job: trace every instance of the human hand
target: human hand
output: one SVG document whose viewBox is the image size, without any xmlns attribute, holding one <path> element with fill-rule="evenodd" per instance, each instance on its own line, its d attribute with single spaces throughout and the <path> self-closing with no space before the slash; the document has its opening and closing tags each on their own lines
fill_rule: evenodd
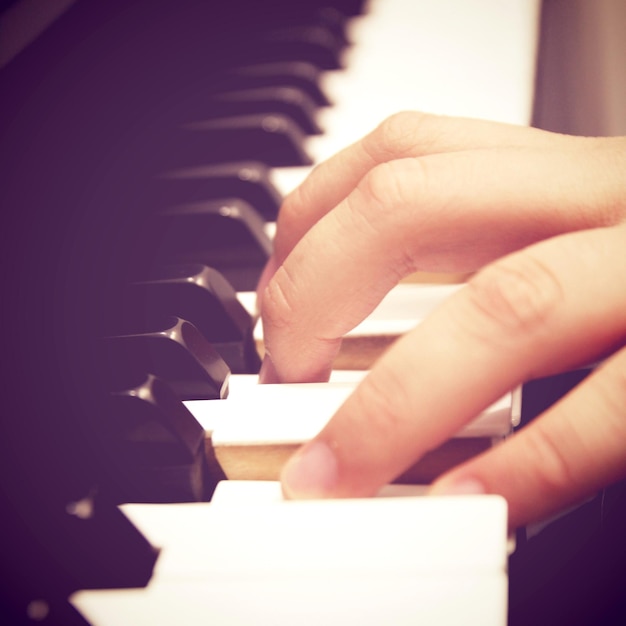
<svg viewBox="0 0 626 626">
<path fill-rule="evenodd" d="M 422 324 L 393 345 L 317 438 L 305 446 L 284 470 L 283 485 L 288 497 L 351 496 L 372 495 L 427 451 L 443 442 L 492 402 L 524 380 L 562 370 L 613 353 L 602 368 L 529 427 L 504 444 L 449 472 L 433 485 L 433 493 L 461 491 L 500 493 L 509 501 L 511 526 L 537 519 L 626 474 L 625 351 L 620 349 L 626 335 L 626 228 L 621 224 L 625 214 L 624 140 L 577 138 L 485 122 L 402 114 L 386 122 L 371 135 L 317 168 L 281 209 L 273 265 L 267 270 L 262 306 L 267 357 L 262 377 L 267 381 L 305 381 L 326 379 L 343 334 L 363 319 L 401 276 L 414 270 L 469 271 L 488 265 Z"/>
</svg>

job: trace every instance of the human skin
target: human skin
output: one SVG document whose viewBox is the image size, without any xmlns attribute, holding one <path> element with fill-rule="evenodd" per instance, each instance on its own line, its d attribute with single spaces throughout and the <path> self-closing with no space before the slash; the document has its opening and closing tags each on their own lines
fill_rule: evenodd
<svg viewBox="0 0 626 626">
<path fill-rule="evenodd" d="M 541 519 L 626 475 L 626 164 L 626 138 L 582 138 L 489 122 L 404 112 L 387 119 L 369 135 L 321 165 L 285 201 L 279 214 L 274 252 L 258 288 L 266 351 L 260 382 L 305 382 L 327 380 L 343 335 L 365 318 L 400 278 L 416 270 L 436 272 L 475 272 L 468 284 L 390 348 L 318 436 L 300 449 L 283 469 L 283 491 L 290 498 L 370 496 L 428 451 L 443 442 L 499 397 L 526 380 L 601 360 L 602 365 L 572 392 L 508 441 L 450 471 L 433 483 L 431 493 L 497 493 L 508 499 L 510 527 Z"/>
</svg>

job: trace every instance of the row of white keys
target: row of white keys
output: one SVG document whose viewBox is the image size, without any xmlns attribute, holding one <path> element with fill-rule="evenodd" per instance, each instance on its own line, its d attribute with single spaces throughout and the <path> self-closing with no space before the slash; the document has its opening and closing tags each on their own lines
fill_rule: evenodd
<svg viewBox="0 0 626 626">
<path fill-rule="evenodd" d="M 463 284 L 435 284 L 401 283 L 387 294 L 367 318 L 348 334 L 355 336 L 362 336 L 386 333 L 401 334 L 412 328 L 416 322 L 422 321 L 437 307 L 461 288 Z M 256 292 L 238 292 L 237 296 L 239 301 L 251 315 L 256 315 Z M 256 338 L 262 341 L 262 329 L 260 324 L 256 331 Z"/>
<path fill-rule="evenodd" d="M 207 432 L 212 433 L 214 445 L 234 445 L 238 442 L 247 441 L 268 444 L 274 442 L 302 444 L 316 436 L 357 386 L 358 374 L 353 382 L 301 383 L 259 385 L 255 383 L 244 386 L 240 383 L 226 400 L 190 400 L 183 402 Z M 518 403 L 512 398 L 518 392 L 511 392 L 494 402 L 472 421 L 458 431 L 454 436 L 466 438 L 479 437 L 506 437 L 519 422 L 519 414 L 511 408 Z"/>
<path fill-rule="evenodd" d="M 212 504 L 174 505 L 126 505 L 123 510 L 153 544 L 163 549 L 147 589 L 81 591 L 71 600 L 93 626 L 123 626 L 145 622 L 155 625 L 216 623 L 230 625 L 269 623 L 278 625 L 297 624 L 461 624 L 473 623 L 489 626 L 503 626 L 506 622 L 507 557 L 506 504 L 499 496 L 433 497 L 390 497 L 365 500 L 286 502 L 276 496 L 276 484 L 239 484 L 230 482 L 219 485 Z"/>
<path fill-rule="evenodd" d="M 530 122 L 532 112 L 540 1 L 536 0 L 441 0 L 435 3 L 425 0 L 369 0 L 365 14 L 351 21 L 348 36 L 353 45 L 346 52 L 346 69 L 322 74 L 323 87 L 335 105 L 320 111 L 319 124 L 324 130 L 324 135 L 308 138 L 305 147 L 315 163 L 321 162 L 369 132 L 388 116 L 403 110 L 416 110 L 444 115 L 479 118 L 525 125 Z M 273 173 L 274 183 L 284 193 L 288 193 L 304 179 L 311 168 L 277 168 Z"/>
</svg>

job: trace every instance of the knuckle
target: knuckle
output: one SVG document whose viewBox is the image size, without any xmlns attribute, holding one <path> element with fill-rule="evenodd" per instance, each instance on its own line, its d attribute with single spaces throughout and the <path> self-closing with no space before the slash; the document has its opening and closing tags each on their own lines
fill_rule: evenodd
<svg viewBox="0 0 626 626">
<path fill-rule="evenodd" d="M 385 119 L 378 127 L 372 137 L 375 143 L 378 153 L 383 159 L 390 158 L 398 158 L 406 155 L 415 149 L 415 139 L 416 131 L 421 125 L 425 115 L 414 111 L 401 111 Z"/>
<path fill-rule="evenodd" d="M 389 204 L 391 192 L 394 185 L 391 180 L 392 170 L 393 169 L 389 163 L 383 163 L 374 168 L 361 180 L 357 186 L 357 191 L 365 197 L 367 202 L 359 203 L 361 212 L 365 212 L 366 208 L 375 208 L 374 217 L 382 207 L 383 208 Z"/>
<path fill-rule="evenodd" d="M 365 151 L 375 163 L 411 156 L 416 156 L 429 152 L 437 142 L 441 129 L 437 116 L 416 111 L 402 111 L 392 115 L 384 120 L 371 134 L 365 137 L 362 145 Z"/>
<path fill-rule="evenodd" d="M 560 281 L 547 265 L 528 253 L 520 253 L 511 258 L 491 265 L 477 274 L 468 284 L 468 300 L 469 310 L 463 311 L 465 330 L 470 330 L 490 341 L 496 340 L 500 337 L 515 338 L 520 335 L 527 341 L 547 332 L 564 299 L 564 292 Z"/>
<path fill-rule="evenodd" d="M 388 219 L 388 213 L 394 213 L 399 208 L 406 205 L 415 205 L 418 201 L 418 191 L 425 186 L 420 183 L 420 179 L 426 178 L 425 171 L 420 161 L 416 159 L 411 161 L 409 172 L 405 166 L 406 162 L 400 161 L 394 161 L 377 165 L 360 181 L 357 190 L 365 196 L 366 200 L 363 204 L 363 210 L 373 210 L 371 218 L 377 218 L 380 214 L 384 214 L 384 219 Z M 407 188 L 407 173 L 410 178 L 410 188 Z"/>
<path fill-rule="evenodd" d="M 538 418 L 524 433 L 526 440 L 526 457 L 525 464 L 529 471 L 534 473 L 533 481 L 539 489 L 549 495 L 569 492 L 578 481 L 576 469 L 564 450 L 562 443 L 557 433 L 544 425 L 546 421 Z"/>
<path fill-rule="evenodd" d="M 310 192 L 305 180 L 303 183 L 291 191 L 284 199 L 279 211 L 278 220 L 281 227 L 291 227 L 299 223 L 304 212 L 310 201 Z"/>
<path fill-rule="evenodd" d="M 425 163 L 418 159 L 406 159 L 379 164 L 375 167 L 361 180 L 356 189 L 347 199 L 345 206 L 350 215 L 350 222 L 354 227 L 369 235 L 373 233 L 376 239 L 386 243 L 386 260 L 398 273 L 399 277 L 414 271 L 417 261 L 414 233 L 420 229 L 420 223 L 427 218 L 428 214 L 426 210 L 419 211 L 415 208 L 426 204 L 429 191 L 428 181 L 430 173 Z"/>
</svg>

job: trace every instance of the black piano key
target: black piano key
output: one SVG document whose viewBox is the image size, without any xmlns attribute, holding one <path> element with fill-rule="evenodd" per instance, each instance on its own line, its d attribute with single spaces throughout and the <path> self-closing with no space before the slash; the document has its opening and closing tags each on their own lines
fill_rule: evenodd
<svg viewBox="0 0 626 626">
<path fill-rule="evenodd" d="M 321 70 L 313 64 L 301 61 L 283 61 L 285 62 L 259 63 L 234 68 L 226 73 L 223 77 L 217 77 L 215 89 L 243 89 L 287 86 L 296 88 L 304 92 L 319 106 L 326 106 L 332 103 L 321 87 Z"/>
<path fill-rule="evenodd" d="M 610 564 L 612 555 L 624 554 L 625 544 L 606 531 L 604 515 L 607 511 L 608 495 L 609 490 L 605 489 L 584 502 L 580 503 L 565 515 L 555 517 L 539 531 L 529 532 L 532 528 L 522 529 L 517 547 L 510 560 L 509 622 L 514 626 L 526 624 L 579 624 L 596 623 L 591 615 L 596 612 L 589 598 L 602 598 L 598 606 L 607 607 L 607 601 L 613 602 L 619 597 L 615 593 L 617 583 L 623 589 L 624 574 L 619 578 Z M 594 365 L 528 381 L 522 385 L 521 430 L 587 378 L 594 369 Z M 595 588 L 594 593 L 587 593 L 591 585 Z M 573 597 L 572 589 L 578 589 Z"/>
<path fill-rule="evenodd" d="M 136 282 L 129 285 L 125 299 L 125 313 L 134 325 L 150 325 L 164 315 L 175 315 L 191 322 L 223 359 L 233 373 L 257 373 L 260 366 L 260 360 L 255 348 L 253 336 L 254 320 L 237 299 L 237 294 L 231 286 L 216 270 L 197 264 L 166 266 L 155 271 L 155 278 Z"/>
<path fill-rule="evenodd" d="M 275 114 L 282 115 L 294 121 L 297 126 L 308 135 L 320 134 L 321 130 L 316 120 L 317 105 L 307 93 L 301 89 L 290 86 L 268 86 L 259 88 L 244 89 L 217 93 L 207 100 L 206 118 L 212 118 L 253 115 L 260 114 Z"/>
<path fill-rule="evenodd" d="M 174 502 L 207 500 L 223 475 L 214 468 L 210 470 L 205 451 L 205 431 L 165 382 L 151 375 L 147 375 L 128 389 L 112 392 L 108 401 L 109 433 L 117 454 L 110 462 L 116 465 L 120 477 L 118 497 L 125 501 L 138 502 Z"/>
<path fill-rule="evenodd" d="M 217 399 L 226 397 L 228 393 L 229 368 L 216 350 L 190 322 L 179 318 L 159 316 L 152 312 L 147 312 L 145 323 L 135 324 L 136 320 L 126 319 L 129 328 L 140 326 L 141 330 L 124 334 L 105 336 L 103 343 L 104 358 L 102 363 L 105 378 L 116 380 L 121 373 L 129 377 L 141 373 L 150 373 L 164 379 L 182 400 L 201 399 Z"/>
<path fill-rule="evenodd" d="M 591 366 L 582 368 L 528 381 L 522 387 L 522 400 L 520 428 L 525 426 L 542 413 L 586 378 L 593 371 Z"/>
<path fill-rule="evenodd" d="M 142 465 L 163 463 L 167 465 L 189 463 L 193 460 L 197 451 L 204 441 L 204 431 L 179 398 L 163 380 L 150 373 L 131 377 L 123 384 L 114 386 L 122 388 L 111 391 L 110 398 L 115 409 L 109 411 L 109 422 L 107 426 L 115 435 L 122 434 L 124 443 L 134 447 L 134 459 Z"/>
<path fill-rule="evenodd" d="M 366 8 L 367 4 L 366 0 L 333 0 L 332 7 L 339 11 L 344 15 L 348 17 L 353 17 L 362 14 Z M 326 7 L 328 3 L 324 2 L 320 2 L 322 7 Z"/>
<path fill-rule="evenodd" d="M 287 166 L 312 165 L 312 160 L 304 149 L 305 134 L 295 121 L 282 114 L 273 113 L 267 114 L 245 115 L 226 117 L 188 123 L 183 125 L 176 137 L 167 143 L 171 168 L 201 165 L 207 163 L 222 163 L 231 161 L 254 160 L 270 166 Z"/>
<path fill-rule="evenodd" d="M 287 5 L 281 8 L 281 15 L 279 20 L 274 20 L 269 27 L 272 30 L 280 26 L 285 27 L 321 27 L 328 30 L 338 39 L 345 37 L 345 31 L 347 20 L 347 16 L 340 6 L 332 6 L 326 2 L 314 2 L 303 3 L 287 3 Z M 334 1 L 333 5 L 339 4 Z"/>
<path fill-rule="evenodd" d="M 148 209 L 153 211 L 177 205 L 226 197 L 237 197 L 249 203 L 265 220 L 272 221 L 276 219 L 283 198 L 271 181 L 270 169 L 267 165 L 254 161 L 242 161 L 186 168 L 164 174 L 155 182 L 147 201 Z"/>
<path fill-rule="evenodd" d="M 340 10 L 340 8 L 333 6 L 323 6 L 317 12 L 318 18 L 323 26 L 325 26 L 333 35 L 340 46 L 344 46 L 349 45 L 350 42 L 347 36 L 346 29 L 348 22 L 348 18 L 345 13 Z"/>
<path fill-rule="evenodd" d="M 213 200 L 174 207 L 164 210 L 147 221 L 144 231 L 145 250 L 143 254 L 144 266 L 152 267 L 156 264 L 163 265 L 182 262 L 197 263 L 211 267 L 220 272 L 237 292 L 254 290 L 271 252 L 271 242 L 264 230 L 265 223 L 249 204 L 238 198 L 220 200 Z"/>
<path fill-rule="evenodd" d="M 67 503 L 66 507 L 41 509 L 40 525 L 46 524 L 48 528 L 40 533 L 37 525 L 28 524 L 14 508 L 0 507 L 3 523 L 3 533 L 7 535 L 0 572 L 3 576 L 3 588 L 0 616 L 1 624 L 61 624 L 71 626 L 83 623 L 67 603 L 69 595 L 78 589 L 131 588 L 144 587 L 150 580 L 158 553 L 115 505 L 102 502 L 96 490 L 79 501 Z"/>
<path fill-rule="evenodd" d="M 261 35 L 262 44 L 259 51 L 260 55 L 266 55 L 267 60 L 295 60 L 306 61 L 326 70 L 342 69 L 341 52 L 345 44 L 328 27 L 319 25 L 307 26 L 294 25 L 275 29 Z"/>
</svg>

